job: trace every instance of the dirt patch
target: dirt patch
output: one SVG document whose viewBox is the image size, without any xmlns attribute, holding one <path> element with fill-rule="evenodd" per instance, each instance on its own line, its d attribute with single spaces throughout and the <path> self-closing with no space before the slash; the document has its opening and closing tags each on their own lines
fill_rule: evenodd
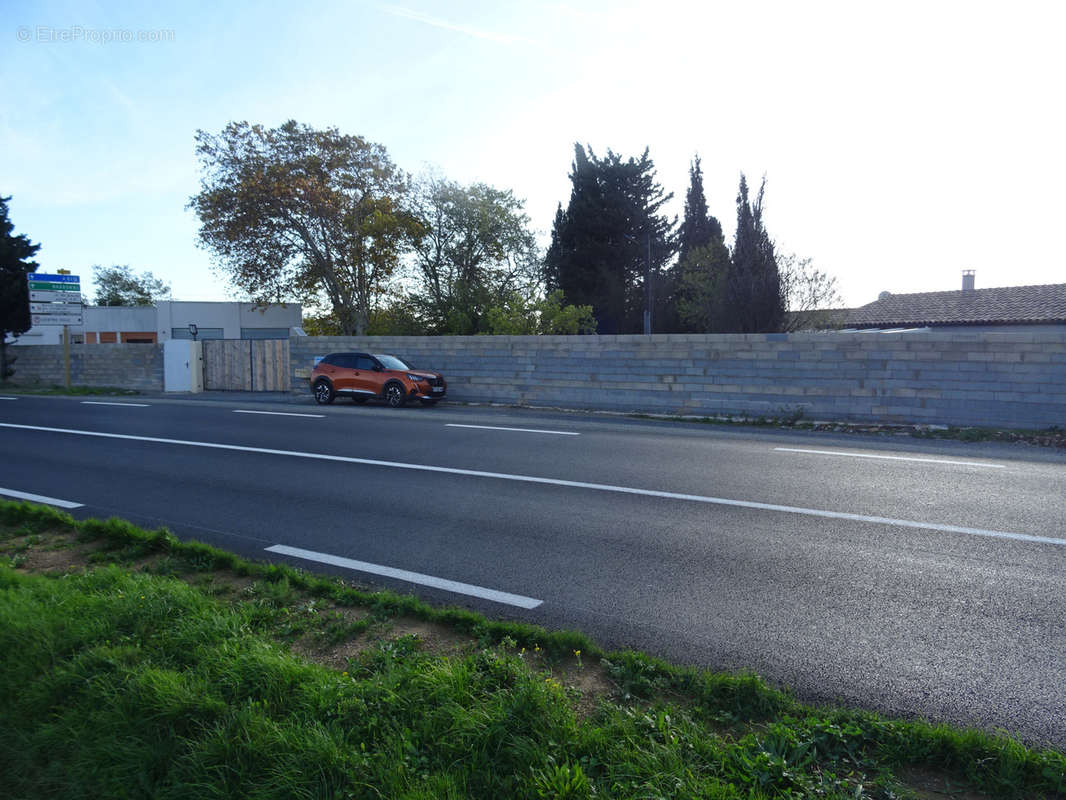
<svg viewBox="0 0 1066 800">
<path fill-rule="evenodd" d="M 78 542 L 74 534 L 58 533 L 51 533 L 17 537 L 9 540 L 5 544 L 3 550 L 5 554 L 16 558 L 17 569 L 24 572 L 63 572 L 80 571 L 86 567 L 90 555 L 101 549 L 101 544 L 96 542 Z"/>
<path fill-rule="evenodd" d="M 580 719 L 587 719 L 594 714 L 601 700 L 617 693 L 618 688 L 609 678 L 602 666 L 585 663 L 580 666 L 575 662 L 567 665 L 558 677 L 561 683 L 573 690 L 571 704 Z"/>
<path fill-rule="evenodd" d="M 420 643 L 420 650 L 436 656 L 452 656 L 461 654 L 473 648 L 474 640 L 470 637 L 457 632 L 449 627 L 408 617 L 400 617 L 391 621 L 387 637 L 389 639 L 396 639 L 406 636 L 416 636 Z"/>
<path fill-rule="evenodd" d="M 350 660 L 357 657 L 372 646 L 377 637 L 368 632 L 334 643 L 324 641 L 322 629 L 302 635 L 289 646 L 292 652 L 317 663 L 341 671 L 346 669 Z M 366 609 L 346 606 L 331 606 L 319 610 L 319 617 L 323 627 L 332 623 L 350 624 L 360 622 L 370 615 Z"/>
<path fill-rule="evenodd" d="M 291 652 L 316 663 L 340 671 L 346 670 L 350 660 L 356 658 L 373 644 L 365 637 L 358 637 L 341 643 L 329 645 L 322 645 L 320 638 L 313 634 L 308 634 L 295 641 L 290 647 Z"/>
<path fill-rule="evenodd" d="M 896 776 L 902 783 L 915 792 L 916 796 L 922 800 L 995 800 L 991 795 L 976 792 L 962 787 L 959 781 L 950 779 L 940 772 L 932 768 L 916 766 L 908 766 L 896 770 Z"/>
</svg>

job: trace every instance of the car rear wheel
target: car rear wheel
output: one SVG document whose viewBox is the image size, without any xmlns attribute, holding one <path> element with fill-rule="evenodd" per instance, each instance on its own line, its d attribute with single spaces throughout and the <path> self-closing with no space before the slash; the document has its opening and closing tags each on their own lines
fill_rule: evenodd
<svg viewBox="0 0 1066 800">
<path fill-rule="evenodd" d="M 401 384 L 397 383 L 389 383 L 384 390 L 384 398 L 390 407 L 397 408 L 402 407 L 406 401 L 406 394 Z"/>
<path fill-rule="evenodd" d="M 331 404 L 335 398 L 335 394 L 333 388 L 328 380 L 320 379 L 314 384 L 313 391 L 314 398 L 318 404 Z"/>
</svg>

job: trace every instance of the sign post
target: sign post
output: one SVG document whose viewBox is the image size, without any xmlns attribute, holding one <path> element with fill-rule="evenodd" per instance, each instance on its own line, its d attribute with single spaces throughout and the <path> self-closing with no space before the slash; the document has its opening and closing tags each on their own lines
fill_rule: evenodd
<svg viewBox="0 0 1066 800">
<path fill-rule="evenodd" d="M 33 326 L 46 325 L 64 325 L 64 341 L 69 340 L 69 325 L 83 325 L 83 312 L 80 281 L 79 275 L 31 273 L 27 275 L 30 298 L 31 322 Z"/>
<path fill-rule="evenodd" d="M 62 271 L 56 274 L 32 273 L 27 275 L 30 298 L 31 323 L 33 326 L 62 325 L 63 356 L 65 385 L 68 391 L 71 387 L 71 340 L 70 325 L 83 325 L 83 311 L 80 282 L 80 277 Z"/>
<path fill-rule="evenodd" d="M 70 334 L 68 325 L 63 325 L 63 332 L 64 360 L 65 387 L 69 391 L 71 387 L 70 352 Z"/>
</svg>

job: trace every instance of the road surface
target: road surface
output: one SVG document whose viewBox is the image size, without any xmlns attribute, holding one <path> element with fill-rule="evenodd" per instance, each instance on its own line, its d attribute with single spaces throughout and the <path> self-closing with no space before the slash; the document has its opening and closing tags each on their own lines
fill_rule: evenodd
<svg viewBox="0 0 1066 800">
<path fill-rule="evenodd" d="M 0 402 L 0 494 L 68 504 L 76 517 L 115 515 L 256 557 L 274 559 L 506 618 L 584 630 L 609 648 L 632 646 L 678 661 L 718 669 L 750 669 L 812 701 L 842 702 L 893 714 L 1010 731 L 1032 744 L 1066 746 L 1066 453 L 1017 445 L 929 442 L 906 437 L 821 434 L 666 423 L 603 416 L 467 407 L 389 409 L 374 405 L 198 401 L 163 398 L 67 398 L 21 396 Z"/>
</svg>

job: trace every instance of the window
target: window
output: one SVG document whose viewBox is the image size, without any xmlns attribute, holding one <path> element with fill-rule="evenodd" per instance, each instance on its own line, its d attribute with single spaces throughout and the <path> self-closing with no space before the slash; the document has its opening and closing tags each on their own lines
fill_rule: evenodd
<svg viewBox="0 0 1066 800">
<path fill-rule="evenodd" d="M 395 370 L 404 370 L 411 369 L 411 367 L 398 358 L 390 355 L 378 355 L 376 357 L 386 369 Z"/>
<path fill-rule="evenodd" d="M 197 335 L 197 340 L 213 339 L 224 339 L 224 328 L 209 328 L 199 327 Z M 191 340 L 192 338 L 187 326 L 182 328 L 172 328 L 171 335 L 173 339 Z"/>
<path fill-rule="evenodd" d="M 245 328 L 241 327 L 241 339 L 247 340 L 252 339 L 289 339 L 289 328 Z"/>
<path fill-rule="evenodd" d="M 373 371 L 376 363 L 370 357 L 363 355 L 357 357 L 355 367 L 355 369 L 367 371 Z"/>
</svg>

